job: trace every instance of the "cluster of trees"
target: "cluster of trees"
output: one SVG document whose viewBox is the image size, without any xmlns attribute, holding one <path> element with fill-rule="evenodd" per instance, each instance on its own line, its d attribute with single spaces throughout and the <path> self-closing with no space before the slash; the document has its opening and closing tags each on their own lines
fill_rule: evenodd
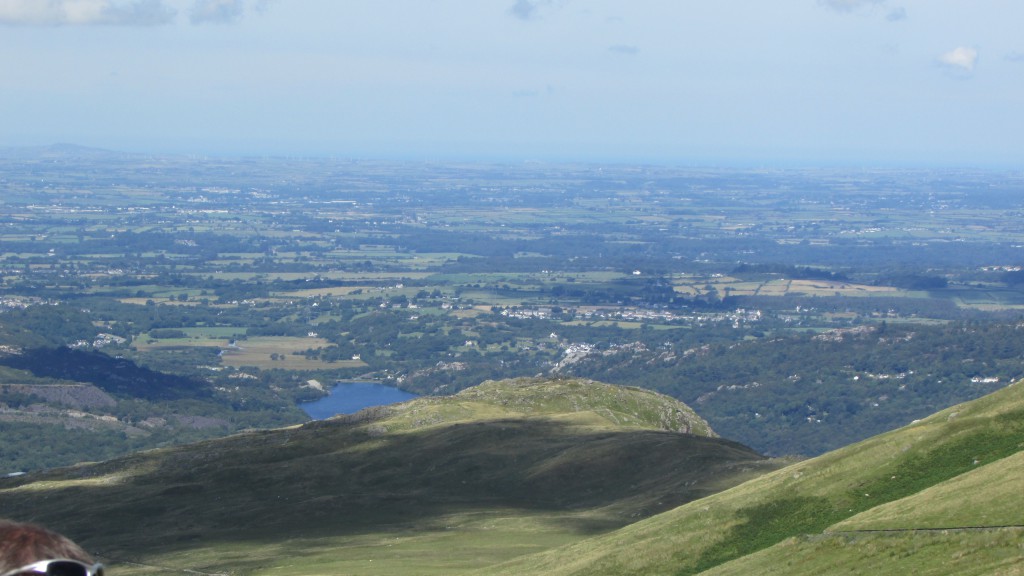
<svg viewBox="0 0 1024 576">
<path fill-rule="evenodd" d="M 592 356 L 569 368 L 573 374 L 621 384 L 644 386 L 675 396 L 690 404 L 722 434 L 771 454 L 816 454 L 899 426 L 958 402 L 973 399 L 1024 376 L 1024 323 L 958 322 L 943 326 L 891 325 L 825 334 L 788 334 L 740 342 L 712 343 L 693 348 L 666 340 L 663 334 L 648 340 L 648 351 Z"/>
</svg>

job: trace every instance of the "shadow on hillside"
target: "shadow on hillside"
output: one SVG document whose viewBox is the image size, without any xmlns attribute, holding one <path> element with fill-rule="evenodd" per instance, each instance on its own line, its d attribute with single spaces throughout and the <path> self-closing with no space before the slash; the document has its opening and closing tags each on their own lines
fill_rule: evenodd
<svg viewBox="0 0 1024 576">
<path fill-rule="evenodd" d="M 187 398 L 200 399 L 209 398 L 213 395 L 208 385 L 196 379 L 159 372 L 140 366 L 128 359 L 116 358 L 95 350 L 79 350 L 61 346 L 56 348 L 30 348 L 17 355 L 0 356 L 0 365 L 31 372 L 35 376 L 93 384 L 105 392 L 121 397 L 138 398 L 149 400 L 171 400 Z"/>
<path fill-rule="evenodd" d="M 0 491 L 0 506 L 9 517 L 39 522 L 66 533 L 92 549 L 137 554 L 172 551 L 233 541 L 278 541 L 283 538 L 311 538 L 374 532 L 385 526 L 405 526 L 417 530 L 444 529 L 446 516 L 492 510 L 567 513 L 553 521 L 580 533 L 601 532 L 728 487 L 753 470 L 772 466 L 753 450 L 729 441 L 658 431 L 586 432 L 554 421 L 530 419 L 448 425 L 405 434 L 372 433 L 343 421 L 316 422 L 298 428 L 245 434 L 171 450 L 138 454 L 118 460 L 0 481 L 0 489 L 36 485 L 30 490 Z M 608 520 L 588 518 L 575 512 L 606 507 Z"/>
</svg>

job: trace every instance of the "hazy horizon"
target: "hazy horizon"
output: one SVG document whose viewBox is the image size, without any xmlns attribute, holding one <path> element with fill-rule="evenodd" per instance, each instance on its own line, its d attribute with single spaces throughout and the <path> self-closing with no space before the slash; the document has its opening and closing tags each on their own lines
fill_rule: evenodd
<svg viewBox="0 0 1024 576">
<path fill-rule="evenodd" d="M 607 162 L 721 166 L 1024 167 L 1024 42 L 1015 25 L 1024 18 L 1024 4 L 1003 0 L 966 3 L 949 0 L 734 0 L 713 3 L 593 0 L 390 0 L 386 2 L 309 0 L 0 0 L 0 26 L 4 33 L 4 74 L 0 102 L 8 112 L 0 146 L 17 147 L 65 143 L 128 152 L 225 156 L 301 156 L 412 160 Z"/>
</svg>

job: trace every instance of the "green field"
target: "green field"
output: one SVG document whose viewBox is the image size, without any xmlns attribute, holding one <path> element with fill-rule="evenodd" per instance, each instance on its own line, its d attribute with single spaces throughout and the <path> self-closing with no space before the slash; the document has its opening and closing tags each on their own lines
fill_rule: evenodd
<svg viewBox="0 0 1024 576">
<path fill-rule="evenodd" d="M 262 369 L 279 368 L 290 370 L 310 370 L 361 367 L 366 364 L 359 360 L 347 360 L 331 363 L 308 359 L 295 353 L 304 351 L 311 348 L 321 348 L 330 344 L 325 339 L 313 337 L 304 338 L 282 337 L 254 337 L 244 340 L 236 341 L 236 346 L 224 348 L 221 358 L 224 365 L 236 367 L 254 367 Z M 277 360 L 272 359 L 272 354 L 278 354 Z"/>
</svg>

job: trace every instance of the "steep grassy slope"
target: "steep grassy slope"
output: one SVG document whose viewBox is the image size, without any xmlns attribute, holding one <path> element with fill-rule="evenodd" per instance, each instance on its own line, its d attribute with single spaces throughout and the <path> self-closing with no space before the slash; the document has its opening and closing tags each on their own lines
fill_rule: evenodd
<svg viewBox="0 0 1024 576">
<path fill-rule="evenodd" d="M 1024 449 L 1012 455 L 987 465 L 978 467 L 966 473 L 902 499 L 875 507 L 830 527 L 832 531 L 894 530 L 964 528 L 1024 525 Z"/>
<path fill-rule="evenodd" d="M 872 508 L 828 528 L 824 534 L 792 538 L 765 550 L 722 565 L 705 573 L 717 576 L 759 574 L 811 575 L 848 571 L 852 568 L 863 574 L 906 574 L 944 576 L 950 574 L 1024 574 L 1024 454 L 1023 450 L 995 462 L 982 466 L 904 498 Z"/>
<path fill-rule="evenodd" d="M 1 515 L 38 521 L 65 532 L 105 557 L 122 575 L 160 573 L 168 568 L 239 574 L 441 574 L 485 566 L 601 533 L 737 484 L 779 466 L 740 445 L 713 437 L 709 427 L 681 403 L 649 392 L 578 380 L 489 382 L 449 398 L 429 398 L 293 428 L 245 434 L 184 447 L 143 453 L 117 460 L 0 481 Z"/>
<path fill-rule="evenodd" d="M 956 406 L 903 428 L 789 467 L 606 535 L 486 570 L 495 574 L 700 574 L 817 574 L 840 570 L 849 573 L 1021 573 L 1024 567 L 1021 529 L 990 526 L 1024 525 L 1024 481 L 1018 473 L 1024 444 L 1024 384 L 1017 384 L 978 400 Z M 912 528 L 975 527 L 970 530 L 913 532 Z M 840 531 L 900 528 L 898 533 Z M 969 501 L 961 491 L 972 490 Z M 914 513 L 900 518 L 907 509 Z"/>
<path fill-rule="evenodd" d="M 828 574 L 940 576 L 960 575 L 1017 576 L 1024 574 L 1024 550 L 1020 547 L 1024 538 L 1024 530 L 1009 528 L 999 530 L 874 533 L 794 537 L 768 549 L 701 573 L 708 576 L 817 576 Z"/>
</svg>

